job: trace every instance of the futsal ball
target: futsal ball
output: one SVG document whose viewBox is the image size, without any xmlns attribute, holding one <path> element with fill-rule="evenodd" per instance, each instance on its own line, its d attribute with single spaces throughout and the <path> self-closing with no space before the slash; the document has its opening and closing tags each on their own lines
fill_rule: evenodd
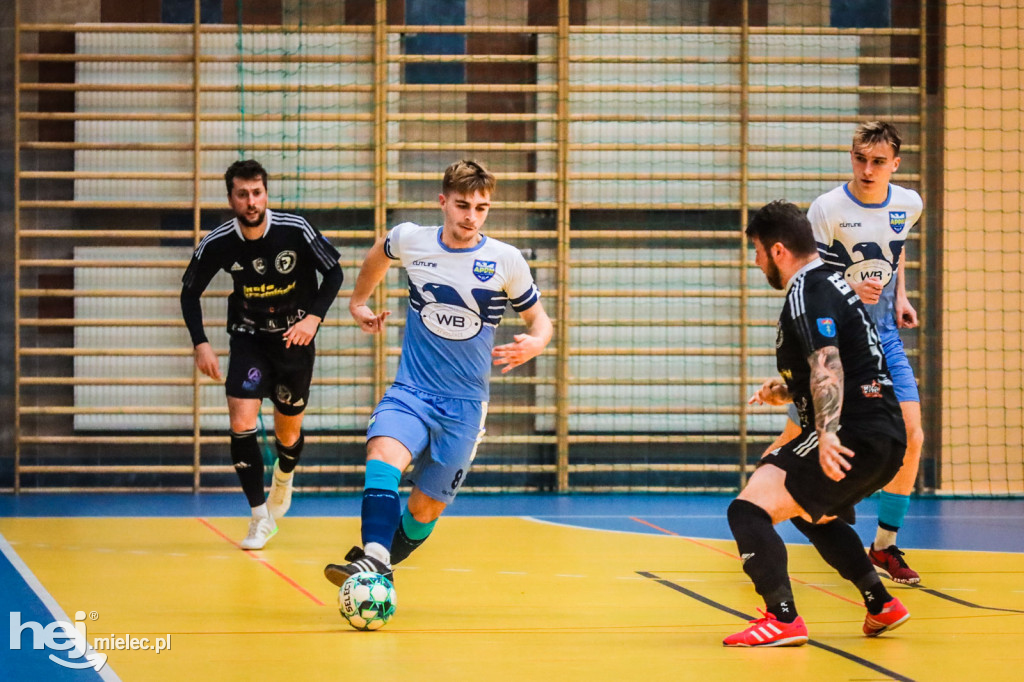
<svg viewBox="0 0 1024 682">
<path fill-rule="evenodd" d="M 351 626 L 359 630 L 378 630 L 390 620 L 396 609 L 396 593 L 390 581 L 380 574 L 371 572 L 361 572 L 353 575 L 344 582 L 338 593 L 339 612 Z"/>
</svg>

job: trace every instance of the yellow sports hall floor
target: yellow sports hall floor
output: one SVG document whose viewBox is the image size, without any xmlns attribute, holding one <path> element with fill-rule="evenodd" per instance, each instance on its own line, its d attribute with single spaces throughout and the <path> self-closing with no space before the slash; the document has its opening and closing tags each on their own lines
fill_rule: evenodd
<svg viewBox="0 0 1024 682">
<path fill-rule="evenodd" d="M 442 519 L 430 541 L 396 570 L 398 610 L 392 621 L 378 633 L 353 631 L 336 612 L 336 589 L 321 576 L 324 563 L 338 560 L 359 535 L 358 518 L 302 517 L 281 519 L 279 533 L 263 551 L 243 552 L 235 544 L 246 532 L 244 517 L 182 518 L 0 517 L 0 537 L 69 617 L 82 611 L 88 639 L 109 636 L 163 638 L 171 644 L 165 652 L 108 650 L 107 679 L 140 680 L 556 680 L 928 680 L 1020 680 L 1024 652 L 1024 554 L 916 549 L 913 566 L 926 577 L 924 589 L 886 585 L 910 608 L 912 619 L 898 630 L 873 640 L 860 635 L 864 609 L 852 587 L 837 577 L 808 546 L 789 546 L 796 603 L 808 625 L 812 642 L 801 648 L 740 650 L 723 648 L 720 639 L 744 627 L 760 602 L 741 569 L 732 541 L 683 538 L 656 521 L 633 517 L 638 533 L 570 526 L 524 517 L 452 517 Z M 54 667 L 68 679 L 96 679 Z"/>
</svg>

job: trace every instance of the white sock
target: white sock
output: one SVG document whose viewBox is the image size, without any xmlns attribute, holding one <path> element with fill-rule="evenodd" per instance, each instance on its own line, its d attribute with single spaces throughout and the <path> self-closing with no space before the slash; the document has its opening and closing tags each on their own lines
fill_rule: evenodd
<svg viewBox="0 0 1024 682">
<path fill-rule="evenodd" d="M 390 552 L 382 544 L 371 542 L 364 547 L 364 552 L 366 555 L 377 559 L 390 567 Z"/>
<path fill-rule="evenodd" d="M 253 518 L 262 519 L 269 519 L 270 515 L 266 503 L 260 505 L 252 508 L 252 514 Z"/>
<path fill-rule="evenodd" d="M 876 533 L 876 537 L 872 547 L 876 550 L 883 550 L 896 544 L 897 532 L 878 527 Z"/>
</svg>

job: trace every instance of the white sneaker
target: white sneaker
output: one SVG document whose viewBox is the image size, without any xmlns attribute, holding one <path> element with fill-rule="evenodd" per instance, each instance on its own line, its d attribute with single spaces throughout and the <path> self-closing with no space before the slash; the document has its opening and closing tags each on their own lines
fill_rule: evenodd
<svg viewBox="0 0 1024 682">
<path fill-rule="evenodd" d="M 250 522 L 247 537 L 240 542 L 240 547 L 245 550 L 258 550 L 264 548 L 270 538 L 277 533 L 278 528 L 272 516 L 268 518 L 253 518 Z"/>
<path fill-rule="evenodd" d="M 284 516 L 290 508 L 293 489 L 294 470 L 287 474 L 281 472 L 278 461 L 276 461 L 274 467 L 271 486 L 266 502 L 268 510 L 271 516 L 276 519 Z"/>
</svg>

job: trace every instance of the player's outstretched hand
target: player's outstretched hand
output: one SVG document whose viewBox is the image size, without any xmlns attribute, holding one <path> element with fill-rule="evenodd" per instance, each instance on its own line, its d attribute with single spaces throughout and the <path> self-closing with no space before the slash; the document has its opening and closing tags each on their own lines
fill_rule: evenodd
<svg viewBox="0 0 1024 682">
<path fill-rule="evenodd" d="M 854 452 L 840 443 L 837 434 L 829 432 L 823 433 L 819 431 L 819 461 L 823 471 L 827 477 L 834 481 L 840 481 L 845 477 L 852 464 L 847 459 L 854 456 Z"/>
<path fill-rule="evenodd" d="M 492 362 L 495 366 L 506 365 L 502 370 L 503 374 L 527 362 L 541 353 L 545 345 L 540 338 L 524 333 L 514 335 L 514 342 L 494 347 L 491 355 L 496 359 Z"/>
<path fill-rule="evenodd" d="M 321 318 L 315 315 L 310 314 L 297 322 L 286 330 L 283 335 L 285 342 L 285 347 L 288 348 L 292 345 L 304 346 L 309 344 L 314 338 L 321 322 Z"/>
<path fill-rule="evenodd" d="M 882 291 L 884 287 L 880 279 L 876 277 L 871 277 L 858 282 L 850 282 L 854 291 L 860 298 L 864 304 L 874 304 L 878 303 Z"/>
<path fill-rule="evenodd" d="M 766 380 L 762 385 L 748 400 L 748 404 L 752 405 L 754 404 L 781 405 L 792 402 L 787 386 L 781 378 L 776 377 Z"/>
<path fill-rule="evenodd" d="M 201 373 L 217 381 L 223 380 L 219 367 L 219 361 L 209 342 L 204 342 L 194 347 L 194 358 L 195 364 Z"/>
<path fill-rule="evenodd" d="M 391 310 L 385 310 L 379 315 L 375 314 L 366 304 L 350 307 L 350 313 L 355 321 L 359 324 L 361 329 L 367 333 L 378 333 L 383 331 L 387 317 L 391 314 Z"/>
</svg>

